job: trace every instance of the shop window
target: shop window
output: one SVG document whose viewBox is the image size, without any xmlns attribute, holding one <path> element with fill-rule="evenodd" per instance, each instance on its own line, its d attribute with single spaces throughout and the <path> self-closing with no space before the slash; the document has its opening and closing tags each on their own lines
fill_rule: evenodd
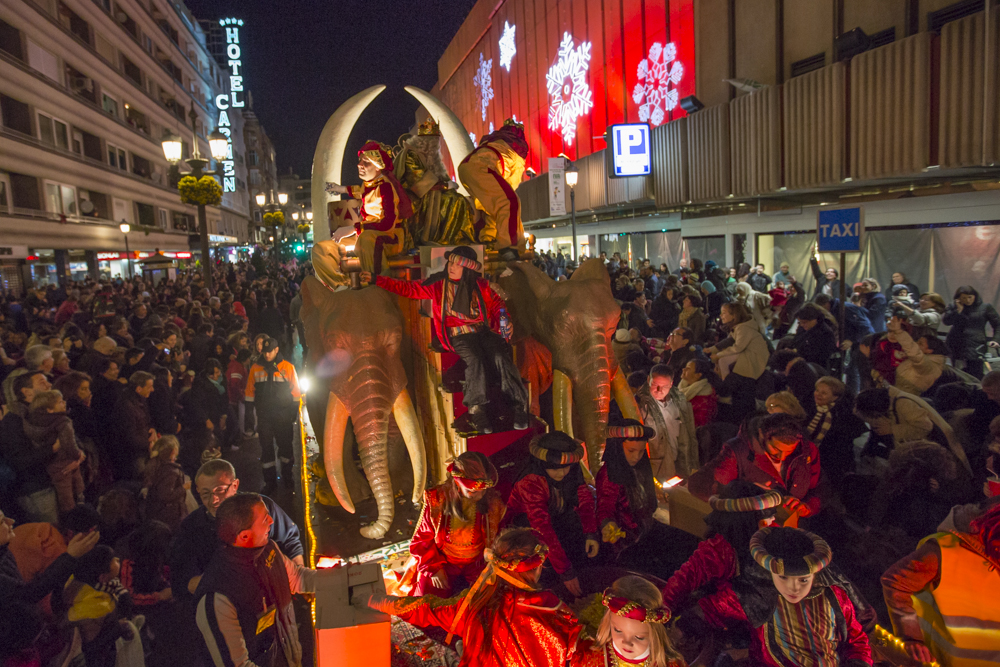
<svg viewBox="0 0 1000 667">
<path fill-rule="evenodd" d="M 24 57 L 20 34 L 18 30 L 4 21 L 0 20 L 0 50 L 17 59 L 23 61 Z"/>
<path fill-rule="evenodd" d="M 125 150 L 110 143 L 107 144 L 108 160 L 110 165 L 124 171 L 128 170 L 127 154 Z"/>
<path fill-rule="evenodd" d="M 13 98 L 0 94 L 0 115 L 2 115 L 3 123 L 4 127 L 21 133 L 27 135 L 32 135 L 31 121 L 29 108 L 27 104 Z"/>
<path fill-rule="evenodd" d="M 39 134 L 39 139 L 48 145 L 64 150 L 69 150 L 69 131 L 68 124 L 60 120 L 39 112 L 37 115 Z"/>
<path fill-rule="evenodd" d="M 73 216 L 77 215 L 78 208 L 76 198 L 76 192 L 74 187 L 63 184 L 47 181 L 45 183 L 45 194 L 46 210 L 52 213 Z"/>
<path fill-rule="evenodd" d="M 116 118 L 118 117 L 118 101 L 106 94 L 102 94 L 102 106 L 105 111 Z"/>
<path fill-rule="evenodd" d="M 54 54 L 43 48 L 33 41 L 29 39 L 27 41 L 28 63 L 32 68 L 43 74 L 52 80 L 60 83 L 62 81 L 57 58 Z"/>
</svg>

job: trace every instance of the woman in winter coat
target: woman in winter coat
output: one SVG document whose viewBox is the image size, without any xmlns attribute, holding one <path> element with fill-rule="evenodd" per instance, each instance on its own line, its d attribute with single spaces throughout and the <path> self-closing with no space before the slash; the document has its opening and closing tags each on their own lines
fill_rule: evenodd
<svg viewBox="0 0 1000 667">
<path fill-rule="evenodd" d="M 771 299 L 769 295 L 759 292 L 754 291 L 748 283 L 740 282 L 734 286 L 737 301 L 745 306 L 750 314 L 758 330 L 762 336 L 766 334 L 768 325 L 772 315 L 770 305 Z"/>
<path fill-rule="evenodd" d="M 823 470 L 836 485 L 843 477 L 854 469 L 854 441 L 868 430 L 864 422 L 853 413 L 853 397 L 847 390 L 846 385 L 838 379 L 831 376 L 825 376 L 816 381 L 814 393 L 815 412 L 807 416 L 805 434 L 819 449 Z"/>
<path fill-rule="evenodd" d="M 861 305 L 866 311 L 873 328 L 876 333 L 882 333 L 886 331 L 886 314 L 888 306 L 885 296 L 881 292 L 880 286 L 876 279 L 872 278 L 866 278 L 862 282 L 864 292 L 862 294 L 861 301 Z"/>
<path fill-rule="evenodd" d="M 669 284 L 663 288 L 659 294 L 653 301 L 650 311 L 650 319 L 652 319 L 656 328 L 665 335 L 677 328 L 681 310 L 681 306 L 676 299 L 677 290 L 672 287 Z"/>
<path fill-rule="evenodd" d="M 718 395 L 729 398 L 729 402 L 720 407 L 720 419 L 729 423 L 738 424 L 749 414 L 756 409 L 756 386 L 758 378 L 764 373 L 770 353 L 767 343 L 746 307 L 740 303 L 727 303 L 721 308 L 720 317 L 723 327 L 730 333 L 727 338 L 714 347 L 705 350 L 717 364 L 720 372 L 724 379 Z"/>
<path fill-rule="evenodd" d="M 717 375 L 711 362 L 702 358 L 696 358 L 688 362 L 682 369 L 679 389 L 692 406 L 695 428 L 706 425 L 714 419 L 718 409 L 718 402 L 717 389 L 721 386 L 722 382 Z"/>
<path fill-rule="evenodd" d="M 946 340 L 956 367 L 980 379 L 983 377 L 983 366 L 979 355 L 984 345 L 995 348 L 1000 347 L 1000 316 L 992 305 L 983 302 L 977 291 L 972 286 L 962 285 L 955 291 L 954 304 L 948 307 L 942 319 L 943 324 L 953 327 L 947 334 Z M 987 324 L 992 328 L 992 339 L 986 333 Z"/>
<path fill-rule="evenodd" d="M 931 329 L 936 332 L 942 324 L 942 316 L 947 309 L 944 299 L 937 293 L 930 292 L 920 295 L 918 304 L 915 308 L 908 304 L 899 302 L 893 304 L 907 314 L 907 321 L 914 326 L 918 326 Z"/>
<path fill-rule="evenodd" d="M 916 342 L 898 319 L 893 317 L 887 325 L 889 332 L 901 346 L 905 357 L 895 369 L 895 386 L 905 392 L 916 395 L 921 395 L 931 387 L 941 376 L 945 366 L 945 361 L 948 351 L 945 343 L 935 336 L 919 336 Z"/>
<path fill-rule="evenodd" d="M 678 327 L 690 329 L 693 334 L 693 342 L 700 343 L 703 339 L 706 327 L 706 321 L 704 313 L 702 310 L 702 301 L 697 295 L 686 295 L 683 301 L 683 308 L 679 316 L 678 323 Z"/>
</svg>

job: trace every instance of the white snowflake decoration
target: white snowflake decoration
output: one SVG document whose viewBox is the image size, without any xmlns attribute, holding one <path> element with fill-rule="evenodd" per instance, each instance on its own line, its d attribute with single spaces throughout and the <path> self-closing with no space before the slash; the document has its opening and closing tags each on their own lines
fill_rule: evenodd
<svg viewBox="0 0 1000 667">
<path fill-rule="evenodd" d="M 492 66 L 492 59 L 486 61 L 480 52 L 479 67 L 473 80 L 474 86 L 480 89 L 480 100 L 481 104 L 482 120 L 485 121 L 487 114 L 486 110 L 490 102 L 494 97 L 491 74 Z"/>
<path fill-rule="evenodd" d="M 639 119 L 643 122 L 649 122 L 655 127 L 663 123 L 667 112 L 673 110 L 678 105 L 678 94 L 677 87 L 683 76 L 684 70 L 682 65 L 676 58 L 677 48 L 672 42 L 665 46 L 655 42 L 650 49 L 648 57 L 640 62 L 637 70 L 638 82 L 632 94 L 633 101 L 639 105 Z"/>
<path fill-rule="evenodd" d="M 491 121 L 489 125 L 489 132 L 491 135 L 494 131 L 494 123 Z"/>
<path fill-rule="evenodd" d="M 513 56 L 516 54 L 515 35 L 516 26 L 511 25 L 505 20 L 504 31 L 499 41 L 500 59 L 500 66 L 505 68 L 509 72 Z"/>
<path fill-rule="evenodd" d="M 469 136 L 471 140 L 474 145 L 476 144 L 477 140 L 476 134 L 473 132 L 469 132 Z"/>
<path fill-rule="evenodd" d="M 576 131 L 578 118 L 588 113 L 593 108 L 593 94 L 586 79 L 591 57 L 592 42 L 583 42 L 574 49 L 574 41 L 569 32 L 565 32 L 558 51 L 558 60 L 547 72 L 547 89 L 550 96 L 549 125 L 550 130 L 561 130 L 563 139 L 568 145 L 572 144 Z"/>
</svg>

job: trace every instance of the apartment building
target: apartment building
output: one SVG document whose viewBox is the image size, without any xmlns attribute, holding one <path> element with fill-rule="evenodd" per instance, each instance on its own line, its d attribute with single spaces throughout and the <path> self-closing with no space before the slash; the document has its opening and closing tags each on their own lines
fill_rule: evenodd
<svg viewBox="0 0 1000 667">
<path fill-rule="evenodd" d="M 190 157 L 194 140 L 202 157 L 211 155 L 206 138 L 218 122 L 216 95 L 227 93 L 230 82 L 227 70 L 209 53 L 204 29 L 180 0 L 0 0 L 0 270 L 5 288 L 92 276 L 125 274 L 125 240 L 118 224 L 130 223 L 129 247 L 135 253 L 159 249 L 183 259 L 198 257 L 197 208 L 181 203 L 175 185 L 181 174 L 165 160 L 160 142 L 167 131 L 184 137 L 184 157 Z M 221 206 L 208 208 L 208 231 L 214 244 L 239 244 L 248 241 L 250 210 L 242 113 L 231 113 L 235 191 L 225 192 Z"/>
</svg>

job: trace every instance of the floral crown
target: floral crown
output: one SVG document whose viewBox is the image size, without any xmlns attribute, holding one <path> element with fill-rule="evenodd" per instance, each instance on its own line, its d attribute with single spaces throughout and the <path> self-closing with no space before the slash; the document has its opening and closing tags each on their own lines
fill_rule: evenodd
<svg viewBox="0 0 1000 667">
<path fill-rule="evenodd" d="M 501 558 L 490 548 L 484 549 L 484 557 L 487 562 L 492 563 L 494 567 L 510 572 L 527 572 L 535 569 L 543 564 L 547 557 L 549 548 L 543 543 L 538 543 L 531 554 L 514 556 L 508 559 Z"/>
<path fill-rule="evenodd" d="M 512 126 L 523 131 L 524 127 L 524 124 L 517 121 L 512 118 L 509 118 L 504 121 L 504 126 Z"/>
<path fill-rule="evenodd" d="M 609 426 L 607 429 L 607 438 L 617 438 L 631 440 L 649 440 L 645 433 L 646 429 L 643 425 L 629 425 L 625 426 Z"/>
<path fill-rule="evenodd" d="M 665 623 L 672 617 L 669 609 L 662 607 L 655 609 L 649 609 L 625 597 L 615 596 L 609 587 L 603 594 L 602 603 L 611 612 L 619 616 L 642 622 L 655 623 Z"/>
</svg>

